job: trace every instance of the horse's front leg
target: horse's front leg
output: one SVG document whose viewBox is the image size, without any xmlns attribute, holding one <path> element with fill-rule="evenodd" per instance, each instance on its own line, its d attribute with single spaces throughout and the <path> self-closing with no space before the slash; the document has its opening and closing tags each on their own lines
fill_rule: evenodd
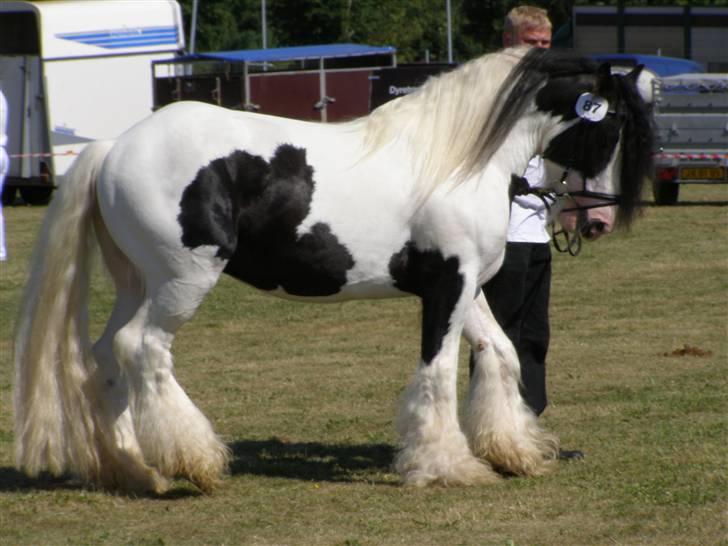
<svg viewBox="0 0 728 546">
<path fill-rule="evenodd" d="M 437 282 L 431 283 L 422 291 L 422 355 L 417 371 L 404 394 L 397 423 L 402 445 L 394 465 L 407 484 L 422 486 L 433 483 L 448 485 L 467 485 L 495 481 L 499 477 L 488 464 L 474 456 L 460 427 L 457 411 L 457 369 L 460 338 L 465 315 L 471 303 L 476 283 L 466 283 L 462 275 L 457 270 L 439 277 Z"/>
<path fill-rule="evenodd" d="M 474 361 L 464 425 L 474 454 L 487 460 L 497 469 L 520 475 L 541 475 L 555 462 L 558 451 L 558 439 L 540 427 L 534 414 L 523 400 L 519 390 L 520 376 L 520 365 L 515 348 L 494 318 L 481 291 L 470 309 L 465 322 L 464 333 L 473 350 Z"/>
</svg>

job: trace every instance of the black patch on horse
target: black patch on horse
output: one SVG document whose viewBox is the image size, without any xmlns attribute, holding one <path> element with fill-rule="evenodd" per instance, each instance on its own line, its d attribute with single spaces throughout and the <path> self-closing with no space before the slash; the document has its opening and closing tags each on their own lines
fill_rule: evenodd
<svg viewBox="0 0 728 546">
<path fill-rule="evenodd" d="M 400 290 L 420 296 L 422 303 L 422 324 L 421 351 L 423 360 L 427 365 L 441 351 L 443 339 L 450 327 L 450 319 L 457 303 L 461 296 L 464 284 L 463 276 L 459 272 L 459 260 L 456 256 L 445 259 L 439 251 L 431 250 L 422 251 L 417 249 L 414 243 L 410 241 L 397 253 L 392 256 L 389 263 L 389 272 L 395 282 L 394 286 Z"/>
<path fill-rule="evenodd" d="M 575 169 L 587 178 L 593 178 L 605 169 L 615 152 L 620 135 L 620 123 L 615 117 L 608 117 L 598 123 L 594 123 L 583 120 L 554 137 L 549 143 L 542 156 L 560 165 L 562 165 Z"/>
<path fill-rule="evenodd" d="M 580 119 L 576 124 L 559 134 L 549 142 L 542 156 L 556 163 L 575 169 L 588 178 L 592 178 L 605 169 L 615 152 L 620 136 L 621 121 L 617 115 L 609 114 L 599 122 Z M 577 118 L 575 106 L 580 95 L 587 92 L 595 92 L 609 101 L 609 108 L 616 108 L 618 101 L 607 65 L 598 69 L 597 74 L 587 77 L 583 75 L 556 76 L 548 80 L 545 86 L 538 91 L 535 98 L 538 109 L 561 117 L 565 120 L 572 120 Z"/>
<path fill-rule="evenodd" d="M 224 271 L 234 277 L 263 290 L 282 289 L 289 294 L 303 296 L 324 296 L 336 294 L 346 282 L 346 272 L 354 266 L 354 260 L 347 248 L 340 243 L 327 224 L 320 222 L 299 237 L 295 230 L 309 214 L 314 185 L 313 168 L 306 163 L 306 150 L 286 144 L 278 147 L 269 163 L 261 157 L 238 150 L 226 157 L 217 159 L 199 170 L 195 178 L 185 190 L 181 199 L 178 220 L 182 228 L 182 242 L 188 249 L 204 245 L 218 246 L 217 256 L 228 261 Z"/>
</svg>

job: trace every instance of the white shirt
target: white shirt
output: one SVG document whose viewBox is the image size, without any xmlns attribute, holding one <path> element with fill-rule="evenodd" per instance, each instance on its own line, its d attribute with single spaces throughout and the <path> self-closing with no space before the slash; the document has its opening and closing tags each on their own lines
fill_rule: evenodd
<svg viewBox="0 0 728 546">
<path fill-rule="evenodd" d="M 511 212 L 507 237 L 507 242 L 547 243 L 551 240 L 547 230 L 547 220 L 548 212 L 544 203 L 540 198 L 534 195 L 519 195 L 514 197 L 511 207 Z M 546 175 L 543 159 L 539 156 L 534 156 L 530 161 L 523 176 L 532 187 L 544 187 Z"/>
</svg>

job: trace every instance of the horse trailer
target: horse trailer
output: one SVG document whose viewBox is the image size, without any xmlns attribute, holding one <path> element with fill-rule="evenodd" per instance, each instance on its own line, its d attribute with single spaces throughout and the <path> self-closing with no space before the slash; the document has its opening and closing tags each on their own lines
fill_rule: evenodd
<svg viewBox="0 0 728 546">
<path fill-rule="evenodd" d="M 656 91 L 655 119 L 658 133 L 659 150 L 655 157 L 655 177 L 653 183 L 653 192 L 656 204 L 671 205 L 678 201 L 680 184 L 728 184 L 728 74 L 710 73 L 692 73 L 663 77 Z"/>
<path fill-rule="evenodd" d="M 55 186 L 59 184 L 75 156 L 91 141 L 113 138 L 152 112 L 151 62 L 175 57 L 185 47 L 180 5 L 174 0 L 146 0 L 142 2 L 118 0 L 86 0 L 82 1 L 9 1 L 0 3 L 0 84 L 9 104 L 7 149 L 11 163 L 2 198 L 4 204 L 13 202 L 18 191 L 28 203 L 47 203 Z"/>
</svg>

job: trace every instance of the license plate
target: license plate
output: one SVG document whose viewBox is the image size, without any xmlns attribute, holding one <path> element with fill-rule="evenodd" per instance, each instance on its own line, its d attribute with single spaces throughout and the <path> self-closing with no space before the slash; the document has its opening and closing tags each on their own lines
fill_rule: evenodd
<svg viewBox="0 0 728 546">
<path fill-rule="evenodd" d="M 684 167 L 680 169 L 680 178 L 684 180 L 721 180 L 725 178 L 725 171 L 724 167 Z"/>
</svg>

